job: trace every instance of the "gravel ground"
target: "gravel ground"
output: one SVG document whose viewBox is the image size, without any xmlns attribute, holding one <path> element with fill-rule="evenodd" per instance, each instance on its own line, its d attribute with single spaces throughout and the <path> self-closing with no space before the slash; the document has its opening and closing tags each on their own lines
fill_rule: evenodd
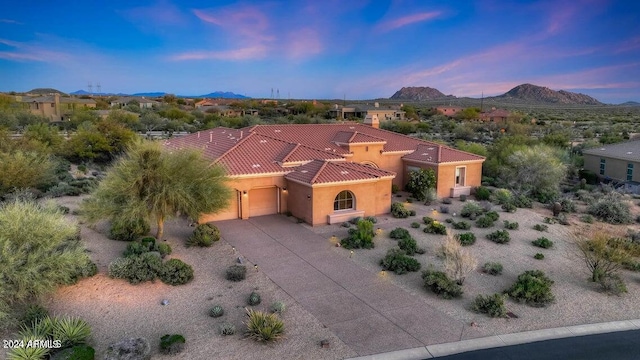
<svg viewBox="0 0 640 360">
<path fill-rule="evenodd" d="M 519 209 L 514 213 L 503 212 L 498 205 L 493 208 L 501 216 L 494 227 L 486 229 L 477 228 L 473 223 L 470 230 L 453 230 L 443 220 L 452 217 L 457 221 L 463 220 L 459 213 L 464 203 L 456 200 L 449 206 L 449 214 L 438 213 L 441 203 L 429 206 L 413 203 L 405 203 L 406 208 L 416 210 L 417 216 L 404 219 L 395 219 L 390 216 L 378 217 L 378 234 L 374 240 L 376 247 L 370 250 L 356 250 L 351 260 L 372 271 L 380 272 L 379 262 L 388 249 L 396 245 L 396 241 L 389 237 L 389 232 L 396 227 L 403 227 L 409 230 L 420 246 L 427 250 L 424 255 L 415 255 L 424 267 L 433 266 L 438 270 L 442 269 L 442 261 L 435 255 L 446 236 L 423 233 L 422 216 L 428 216 L 444 223 L 454 233 L 471 231 L 478 237 L 474 245 L 467 247 L 478 261 L 478 269 L 467 276 L 463 286 L 464 294 L 460 299 L 445 300 L 424 289 L 420 272 L 399 275 L 389 272 L 385 274 L 393 283 L 418 296 L 426 299 L 429 304 L 459 320 L 474 326 L 473 334 L 461 334 L 461 339 L 565 326 L 640 318 L 640 301 L 637 296 L 640 292 L 640 274 L 624 270 L 620 273 L 626 281 L 629 293 L 619 296 L 612 296 L 602 293 L 597 285 L 588 281 L 589 275 L 583 261 L 577 254 L 571 240 L 571 233 L 577 230 L 592 231 L 602 223 L 590 225 L 579 222 L 579 214 L 570 214 L 570 225 L 551 224 L 545 233 L 531 229 L 536 224 L 542 224 L 545 217 L 551 216 L 551 211 L 539 205 L 532 209 Z M 556 283 L 551 287 L 557 301 L 545 308 L 535 308 L 509 300 L 506 301 L 507 310 L 514 313 L 519 318 L 493 319 L 469 310 L 472 301 L 477 295 L 501 292 L 510 286 L 522 272 L 534 269 L 542 270 Z M 486 239 L 486 234 L 503 228 L 503 220 L 519 222 L 519 230 L 509 230 L 511 241 L 504 245 L 494 243 Z M 309 228 L 328 237 L 344 238 L 347 234 L 347 229 L 339 225 Z M 479 268 L 488 261 L 502 263 L 504 267 L 503 275 L 493 276 L 482 273 Z M 543 249 L 531 245 L 531 241 L 543 236 L 555 242 L 551 249 Z M 624 225 L 618 226 L 604 225 L 608 231 L 634 229 L 639 230 L 637 225 Z M 350 252 L 336 246 L 335 251 L 348 258 Z M 543 253 L 545 257 L 542 261 L 533 258 L 536 253 Z M 422 228 L 416 229 L 410 227 L 411 222 L 419 222 Z M 637 213 L 637 205 L 632 207 Z"/>
<path fill-rule="evenodd" d="M 224 278 L 225 268 L 234 264 L 238 255 L 223 239 L 209 248 L 185 248 L 183 242 L 193 230 L 185 220 L 173 220 L 166 224 L 166 238 L 174 252 L 168 257 L 182 259 L 194 268 L 195 278 L 191 283 L 181 286 L 168 286 L 159 281 L 132 285 L 123 280 L 110 279 L 106 274 L 108 264 L 124 250 L 127 244 L 107 239 L 104 235 L 107 229 L 103 224 L 91 229 L 82 225 L 82 237 L 99 269 L 98 275 L 81 281 L 77 285 L 60 288 L 44 305 L 54 314 L 78 316 L 86 320 L 92 327 L 92 345 L 97 350 L 96 359 L 100 359 L 109 344 L 126 337 L 145 337 L 150 341 L 155 359 L 341 359 L 358 355 L 338 338 L 262 273 L 249 270 L 245 281 L 233 283 Z M 262 303 L 253 308 L 266 311 L 274 301 L 282 301 L 287 305 L 283 316 L 287 336 L 275 344 L 262 344 L 243 337 L 246 300 L 251 291 L 256 291 L 262 296 Z M 183 334 L 187 341 L 186 350 L 176 356 L 165 356 L 158 354 L 159 340 L 163 334 Z M 219 336 L 218 327 L 224 321 L 234 324 L 237 330 L 235 336 Z M 222 305 L 226 314 L 219 318 L 208 317 L 208 310 L 216 304 Z M 59 198 L 58 203 L 76 209 L 79 198 Z M 330 341 L 330 348 L 321 348 L 320 341 L 326 339 Z M 169 305 L 163 306 L 159 303 L 164 299 L 169 300 Z"/>
</svg>

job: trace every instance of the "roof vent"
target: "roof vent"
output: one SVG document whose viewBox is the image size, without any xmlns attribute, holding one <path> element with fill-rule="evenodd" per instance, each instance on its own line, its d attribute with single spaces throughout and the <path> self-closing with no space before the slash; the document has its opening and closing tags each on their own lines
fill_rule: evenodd
<svg viewBox="0 0 640 360">
<path fill-rule="evenodd" d="M 348 171 L 341 171 L 340 173 L 343 175 L 345 175 L 349 173 Z"/>
<path fill-rule="evenodd" d="M 350 125 L 349 129 L 355 129 L 355 127 L 351 126 Z"/>
<path fill-rule="evenodd" d="M 427 153 L 423 153 L 420 155 L 425 156 L 430 155 Z"/>
<path fill-rule="evenodd" d="M 433 150 L 436 148 L 432 147 L 428 147 L 430 148 L 427 148 L 427 150 Z"/>
<path fill-rule="evenodd" d="M 634 152 L 629 151 L 628 153 L 627 151 L 627 155 L 630 155 Z"/>
<path fill-rule="evenodd" d="M 600 148 L 601 151 L 605 151 L 607 149 L 603 148 Z"/>
<path fill-rule="evenodd" d="M 259 143 L 265 143 L 268 141 L 264 139 L 259 141 L 261 142 Z"/>
<path fill-rule="evenodd" d="M 276 129 L 275 128 L 274 132 L 278 133 L 282 131 L 280 129 Z"/>
<path fill-rule="evenodd" d="M 327 147 L 323 149 L 326 151 L 328 151 L 332 149 L 328 147 Z"/>
<path fill-rule="evenodd" d="M 299 172 L 303 173 L 307 173 L 309 171 L 305 170 L 302 170 Z"/>
<path fill-rule="evenodd" d="M 259 164 L 253 164 L 252 167 L 254 168 L 258 168 L 262 166 Z"/>
</svg>

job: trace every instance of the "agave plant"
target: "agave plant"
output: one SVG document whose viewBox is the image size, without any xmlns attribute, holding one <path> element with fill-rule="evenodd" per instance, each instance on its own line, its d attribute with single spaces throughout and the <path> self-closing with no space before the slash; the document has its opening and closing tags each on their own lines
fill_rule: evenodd
<svg viewBox="0 0 640 360">
<path fill-rule="evenodd" d="M 14 348 L 9 351 L 7 355 L 7 360 L 40 360 L 45 358 L 49 353 L 49 349 L 45 347 L 28 347 L 20 347 Z M 30 340 L 41 340 L 41 338 L 24 338 L 25 344 Z"/>
<path fill-rule="evenodd" d="M 247 329 L 246 336 L 255 339 L 256 341 L 265 342 L 276 341 L 282 338 L 284 334 L 284 322 L 275 314 L 270 314 L 259 311 L 255 311 L 251 309 L 246 309 L 248 319 L 246 323 Z"/>
<path fill-rule="evenodd" d="M 53 327 L 53 338 L 61 341 L 63 347 L 69 347 L 80 344 L 84 344 L 91 333 L 91 328 L 85 321 L 79 318 L 71 317 L 67 317 L 63 318 L 57 318 Z"/>
</svg>

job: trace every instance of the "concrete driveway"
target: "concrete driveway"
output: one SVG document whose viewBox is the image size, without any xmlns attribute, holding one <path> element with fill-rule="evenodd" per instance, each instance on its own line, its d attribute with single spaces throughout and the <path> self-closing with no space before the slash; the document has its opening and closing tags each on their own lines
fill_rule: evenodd
<svg viewBox="0 0 640 360">
<path fill-rule="evenodd" d="M 361 356 L 456 341 L 460 340 L 465 324 L 435 309 L 418 296 L 413 295 L 379 275 L 354 264 L 351 260 L 336 253 L 328 240 L 319 235 L 281 215 L 271 215 L 244 220 L 233 220 L 217 222 L 223 238 L 250 262 L 259 265 L 259 269 Z"/>
</svg>

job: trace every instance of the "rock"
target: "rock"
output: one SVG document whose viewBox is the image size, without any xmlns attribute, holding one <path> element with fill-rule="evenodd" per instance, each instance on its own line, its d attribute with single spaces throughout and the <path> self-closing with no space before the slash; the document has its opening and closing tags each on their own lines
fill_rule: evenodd
<svg viewBox="0 0 640 360">
<path fill-rule="evenodd" d="M 555 202 L 553 205 L 552 212 L 553 210 L 553 216 L 556 217 L 559 215 L 562 209 L 562 205 L 558 202 Z"/>
<path fill-rule="evenodd" d="M 164 298 L 161 302 L 161 305 L 167 305 L 169 304 L 169 300 L 165 299 Z"/>
<path fill-rule="evenodd" d="M 237 263 L 242 264 L 243 264 L 243 261 L 241 257 L 238 257 L 237 259 Z"/>
<path fill-rule="evenodd" d="M 109 345 L 104 355 L 103 360 L 151 360 L 151 349 L 148 341 L 143 338 L 127 338 L 129 339 L 124 339 L 116 343 Z"/>
<path fill-rule="evenodd" d="M 323 340 L 321 340 L 320 344 L 322 348 L 329 348 L 330 346 L 330 344 L 329 340 L 325 339 Z"/>
</svg>

